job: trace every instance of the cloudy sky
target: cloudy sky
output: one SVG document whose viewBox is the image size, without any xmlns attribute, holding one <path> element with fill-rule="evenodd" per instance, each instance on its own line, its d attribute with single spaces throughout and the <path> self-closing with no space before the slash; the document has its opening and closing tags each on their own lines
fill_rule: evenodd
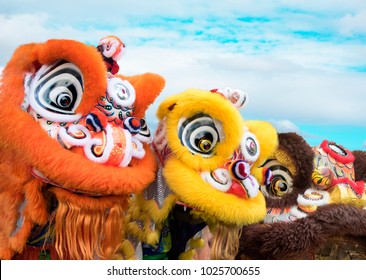
<svg viewBox="0 0 366 280">
<path fill-rule="evenodd" d="M 101 37 L 113 34 L 119 37 L 126 43 L 127 50 L 119 65 L 121 74 L 130 75 L 146 72 L 156 72 L 166 78 L 166 88 L 147 112 L 147 120 L 153 128 L 156 124 L 155 112 L 159 103 L 168 95 L 181 92 L 188 88 L 207 89 L 225 87 L 239 88 L 248 92 L 251 101 L 242 112 L 244 118 L 270 121 L 281 132 L 294 131 L 300 134 L 313 146 L 318 145 L 325 139 L 336 142 L 351 150 L 361 149 L 366 150 L 366 0 L 241 0 L 209 1 L 199 0 L 177 1 L 119 0 L 99 1 L 0 0 L 0 24 L 1 28 L 0 51 L 0 71 L 6 64 L 16 47 L 24 43 L 44 41 L 51 38 L 65 38 L 78 40 L 95 46 Z"/>
</svg>

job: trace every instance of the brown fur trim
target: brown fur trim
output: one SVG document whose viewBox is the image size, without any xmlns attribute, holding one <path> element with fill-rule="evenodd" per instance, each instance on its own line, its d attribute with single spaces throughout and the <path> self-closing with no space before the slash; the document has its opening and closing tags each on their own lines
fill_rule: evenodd
<svg viewBox="0 0 366 280">
<path fill-rule="evenodd" d="M 291 222 L 281 222 L 270 224 L 257 224 L 244 227 L 240 239 L 240 245 L 239 252 L 237 256 L 238 259 L 301 259 L 306 255 L 312 254 L 316 250 L 320 248 L 326 241 L 334 236 L 351 236 L 360 237 L 366 240 L 366 211 L 350 205 L 340 204 L 332 204 L 321 207 L 317 211 L 304 218 Z"/>
<path fill-rule="evenodd" d="M 291 158 L 297 172 L 296 176 L 293 176 L 293 181 L 292 192 L 285 195 L 279 199 L 274 199 L 266 198 L 267 207 L 282 208 L 280 209 L 293 206 L 296 202 L 298 194 L 303 192 L 311 186 L 311 176 L 313 169 L 313 162 L 314 154 L 311 148 L 307 142 L 299 135 L 295 133 L 278 133 L 279 145 L 278 149 L 286 153 Z"/>
<path fill-rule="evenodd" d="M 357 151 L 352 151 L 352 152 L 355 157 L 354 165 L 355 175 L 355 181 L 357 181 L 362 180 L 366 182 L 366 151 L 356 150 Z"/>
</svg>

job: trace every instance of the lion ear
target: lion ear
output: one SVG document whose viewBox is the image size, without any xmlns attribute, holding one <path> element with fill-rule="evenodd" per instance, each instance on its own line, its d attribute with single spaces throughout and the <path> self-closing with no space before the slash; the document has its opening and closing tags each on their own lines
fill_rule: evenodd
<svg viewBox="0 0 366 280">
<path fill-rule="evenodd" d="M 171 95 L 173 96 L 168 96 L 164 101 L 159 104 L 157 111 L 157 117 L 160 121 L 161 120 L 165 117 L 172 111 L 174 110 L 174 108 L 178 103 L 178 98 L 176 98 L 176 95 Z"/>
<path fill-rule="evenodd" d="M 165 79 L 158 74 L 150 73 L 141 74 L 132 76 L 120 76 L 121 78 L 126 80 L 130 82 L 133 86 L 136 92 L 136 99 L 135 104 L 134 117 L 139 118 L 143 118 L 148 107 L 154 102 L 157 97 L 162 91 L 165 85 Z"/>
<path fill-rule="evenodd" d="M 14 52 L 12 57 L 9 61 L 5 69 L 9 69 L 9 71 L 13 72 L 15 71 L 19 73 L 20 71 L 23 72 L 33 72 L 33 73 L 37 70 L 36 68 L 39 63 L 36 56 L 36 49 L 39 44 L 33 43 L 29 44 L 25 44 L 18 47 Z"/>
</svg>

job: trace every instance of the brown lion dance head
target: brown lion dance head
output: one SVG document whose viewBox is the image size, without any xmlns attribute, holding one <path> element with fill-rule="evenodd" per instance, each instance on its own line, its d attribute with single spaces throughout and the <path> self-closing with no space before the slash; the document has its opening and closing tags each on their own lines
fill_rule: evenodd
<svg viewBox="0 0 366 280">
<path fill-rule="evenodd" d="M 141 190 L 154 180 L 156 168 L 155 158 L 148 145 L 151 139 L 144 117 L 145 111 L 163 89 L 165 81 L 158 75 L 150 73 L 127 77 L 108 74 L 103 57 L 95 47 L 71 40 L 50 40 L 44 43 L 23 45 L 18 48 L 4 69 L 1 82 L 0 97 L 3 108 L 0 112 L 0 172 L 1 176 L 0 191 L 0 259 L 22 258 L 101 259 L 115 259 L 122 239 L 124 216 L 130 194 Z"/>
<path fill-rule="evenodd" d="M 319 146 L 311 148 L 302 137 L 294 133 L 279 133 L 279 147 L 272 157 L 264 166 L 264 177 L 261 188 L 266 197 L 267 213 L 263 223 L 248 226 L 243 228 L 241 237 L 239 253 L 236 258 L 243 259 L 366 259 L 366 198 L 365 187 L 366 151 L 358 151 L 352 152 L 338 144 L 324 140 Z"/>
</svg>

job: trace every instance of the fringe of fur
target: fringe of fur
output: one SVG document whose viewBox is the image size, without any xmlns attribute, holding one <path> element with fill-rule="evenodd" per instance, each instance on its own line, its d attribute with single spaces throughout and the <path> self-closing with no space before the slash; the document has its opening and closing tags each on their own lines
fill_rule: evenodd
<svg viewBox="0 0 366 280">
<path fill-rule="evenodd" d="M 264 197 L 260 192 L 256 197 L 249 199 L 242 199 L 234 195 L 221 192 L 213 188 L 208 184 L 202 180 L 200 174 L 189 168 L 177 159 L 172 157 L 167 162 L 164 169 L 164 175 L 171 189 L 175 193 L 179 200 L 196 209 L 204 212 L 218 221 L 226 224 L 245 225 L 261 222 L 266 214 L 265 201 Z"/>
<path fill-rule="evenodd" d="M 61 259 L 83 260 L 98 259 L 119 259 L 118 251 L 120 248 L 123 236 L 124 209 L 126 208 L 127 201 L 127 197 L 84 197 L 75 195 L 63 190 L 54 188 L 53 191 L 55 193 L 59 203 L 55 219 L 56 249 Z"/>
<path fill-rule="evenodd" d="M 211 251 L 210 256 L 211 260 L 231 260 L 235 259 L 239 249 L 239 237 L 241 233 L 241 228 L 237 226 L 230 225 L 226 225 L 221 223 L 215 224 L 212 240 Z"/>
<path fill-rule="evenodd" d="M 18 200 L 16 212 L 17 214 L 16 219 L 23 219 L 21 226 L 17 229 L 15 229 L 17 221 L 13 219 L 10 224 L 13 228 L 8 241 L 10 246 L 13 251 L 20 253 L 22 252 L 26 244 L 26 242 L 33 227 L 36 224 L 42 225 L 46 223 L 48 218 L 48 207 L 42 192 L 43 183 L 37 179 L 33 179 L 27 183 L 24 187 L 24 198 L 22 195 L 22 200 Z M 19 211 L 19 207 L 23 200 L 25 200 L 25 206 L 21 214 Z M 12 210 L 15 212 L 15 209 Z"/>
</svg>

